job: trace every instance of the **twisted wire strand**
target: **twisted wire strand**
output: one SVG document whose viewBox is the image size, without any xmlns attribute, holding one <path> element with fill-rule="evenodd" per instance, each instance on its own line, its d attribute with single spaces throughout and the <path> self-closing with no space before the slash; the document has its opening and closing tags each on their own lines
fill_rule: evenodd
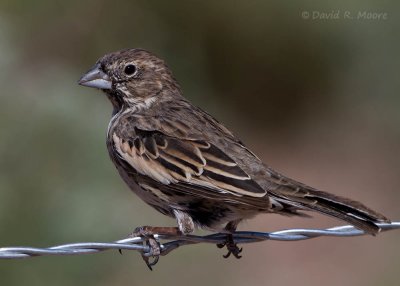
<svg viewBox="0 0 400 286">
<path fill-rule="evenodd" d="M 24 247 L 4 247 L 0 248 L 0 259 L 16 259 L 41 256 L 62 255 L 74 255 L 91 254 L 113 249 L 122 250 L 133 250 L 141 252 L 145 256 L 151 256 L 151 252 L 150 247 L 146 245 L 146 239 L 138 237 L 123 239 L 109 243 L 89 242 L 65 244 L 46 248 Z M 265 240 L 288 241 L 296 241 L 310 239 L 323 236 L 340 237 L 360 236 L 366 234 L 365 232 L 349 225 L 345 225 L 326 229 L 290 229 L 272 232 L 237 231 L 233 235 L 234 241 L 239 244 L 260 242 Z M 161 255 L 165 255 L 181 246 L 192 244 L 203 243 L 220 244 L 226 241 L 226 233 L 216 233 L 204 236 L 190 235 L 173 236 L 165 235 L 155 235 L 155 237 L 160 243 Z M 382 231 L 386 231 L 396 229 L 400 229 L 400 222 L 394 222 L 390 223 L 384 223 L 378 224 Z"/>
</svg>

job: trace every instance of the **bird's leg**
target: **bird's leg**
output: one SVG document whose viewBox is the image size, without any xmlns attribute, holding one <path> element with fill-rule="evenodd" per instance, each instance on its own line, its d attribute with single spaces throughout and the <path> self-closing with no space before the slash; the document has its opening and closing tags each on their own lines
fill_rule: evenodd
<svg viewBox="0 0 400 286">
<path fill-rule="evenodd" d="M 145 239 L 144 243 L 150 248 L 150 252 L 148 254 L 142 253 L 142 257 L 149 269 L 152 270 L 152 266 L 156 265 L 159 259 L 161 252 L 160 243 L 156 240 L 154 236 L 155 234 L 164 235 L 170 235 L 174 236 L 182 235 L 181 231 L 176 227 L 161 227 L 146 226 L 138 227 L 128 236 L 130 237 L 141 237 Z M 150 261 L 149 255 L 154 259 Z"/>
<path fill-rule="evenodd" d="M 218 244 L 217 245 L 218 248 L 222 248 L 226 246 L 228 253 L 222 256 L 225 258 L 227 258 L 232 254 L 235 258 L 240 259 L 242 256 L 239 254 L 242 252 L 242 248 L 239 248 L 236 243 L 235 243 L 233 238 L 233 234 L 236 230 L 238 223 L 239 225 L 240 220 L 234 220 L 236 221 L 232 221 L 227 224 L 224 230 L 228 232 L 225 242 Z"/>
</svg>

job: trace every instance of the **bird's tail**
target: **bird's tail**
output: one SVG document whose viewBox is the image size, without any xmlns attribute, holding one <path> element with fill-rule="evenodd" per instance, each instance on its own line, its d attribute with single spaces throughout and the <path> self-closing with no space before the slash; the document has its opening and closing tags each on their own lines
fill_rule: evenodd
<svg viewBox="0 0 400 286">
<path fill-rule="evenodd" d="M 375 235 L 380 231 L 379 223 L 389 223 L 390 220 L 359 202 L 321 191 L 315 189 L 301 184 L 295 184 L 287 186 L 283 189 L 280 188 L 269 192 L 270 198 L 278 202 L 282 207 L 282 211 L 290 214 L 301 214 L 296 211 L 306 210 L 315 211 L 327 215 L 341 219 L 358 228 L 370 234 Z"/>
</svg>

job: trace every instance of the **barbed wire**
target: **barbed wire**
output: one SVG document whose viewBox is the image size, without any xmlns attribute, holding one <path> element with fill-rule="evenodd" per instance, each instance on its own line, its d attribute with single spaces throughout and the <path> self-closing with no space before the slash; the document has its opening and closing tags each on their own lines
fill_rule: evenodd
<svg viewBox="0 0 400 286">
<path fill-rule="evenodd" d="M 41 256 L 62 255 L 77 255 L 98 253 L 107 250 L 132 250 L 139 251 L 144 258 L 153 256 L 152 250 L 148 243 L 148 239 L 141 237 L 131 237 L 109 243 L 89 242 L 64 244 L 46 248 L 24 247 L 4 247 L 0 248 L 0 259 L 17 259 Z M 325 229 L 290 229 L 272 232 L 237 231 L 233 235 L 234 243 L 241 244 L 258 242 L 267 240 L 284 241 L 294 241 L 305 240 L 323 236 L 338 237 L 342 237 L 359 236 L 368 234 L 350 225 L 346 225 Z M 154 237 L 160 245 L 160 255 L 165 255 L 181 246 L 200 243 L 221 244 L 226 243 L 227 237 L 227 233 L 217 233 L 203 236 L 191 235 L 180 235 L 176 236 L 168 235 L 154 235 Z M 390 223 L 383 223 L 377 224 L 382 231 L 386 231 L 396 229 L 400 229 L 400 222 L 394 222 Z M 158 261 L 158 256 L 154 264 L 150 264 L 146 261 L 147 264 L 150 268 Z"/>
</svg>

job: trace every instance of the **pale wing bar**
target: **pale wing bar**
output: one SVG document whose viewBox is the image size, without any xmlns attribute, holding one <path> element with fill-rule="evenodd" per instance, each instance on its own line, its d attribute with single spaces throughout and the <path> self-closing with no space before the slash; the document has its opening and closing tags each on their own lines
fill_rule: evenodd
<svg viewBox="0 0 400 286">
<path fill-rule="evenodd" d="M 138 172 L 164 184 L 175 184 L 182 183 L 207 187 L 209 189 L 213 189 L 221 193 L 227 193 L 237 196 L 263 197 L 267 193 L 255 182 L 228 156 L 221 150 L 208 142 L 196 140 L 184 140 L 166 136 L 158 132 L 151 132 L 147 131 L 142 134 L 138 133 L 136 137 L 128 140 L 121 138 L 115 133 L 113 135 L 114 146 L 121 158 L 127 162 Z"/>
</svg>

